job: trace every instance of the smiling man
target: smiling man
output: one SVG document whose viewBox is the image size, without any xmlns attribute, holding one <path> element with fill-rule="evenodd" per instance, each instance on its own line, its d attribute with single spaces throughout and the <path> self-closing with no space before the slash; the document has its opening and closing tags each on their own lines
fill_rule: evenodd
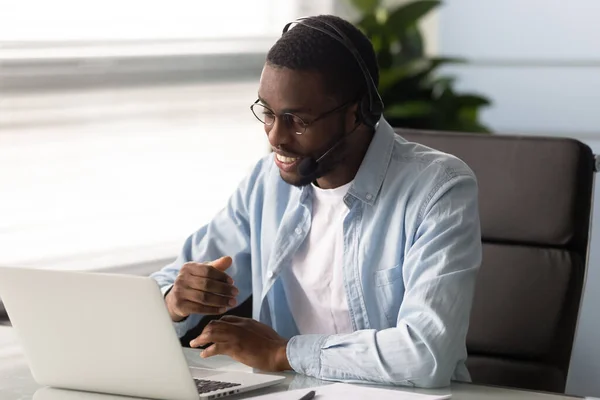
<svg viewBox="0 0 600 400">
<path fill-rule="evenodd" d="M 290 25 L 268 53 L 252 112 L 263 125 L 274 153 L 261 160 L 214 219 L 188 238 L 178 259 L 153 275 L 163 290 L 167 307 L 180 337 L 197 324 L 203 315 L 221 314 L 252 296 L 253 319 L 228 316 L 211 322 L 191 344 L 194 348 L 209 345 L 201 354 L 203 358 L 223 353 L 241 362 L 266 371 L 290 370 L 324 379 L 353 382 L 364 381 L 427 387 L 447 386 L 451 379 L 468 380 L 465 342 L 481 249 L 476 180 L 467 166 L 457 158 L 402 139 L 381 116 L 383 106 L 377 92 L 378 68 L 372 45 L 352 24 L 333 16 L 317 16 Z"/>
</svg>

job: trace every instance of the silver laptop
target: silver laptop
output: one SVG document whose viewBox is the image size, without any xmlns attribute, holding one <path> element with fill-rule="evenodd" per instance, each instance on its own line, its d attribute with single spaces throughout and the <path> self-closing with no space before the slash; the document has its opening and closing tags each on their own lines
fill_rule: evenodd
<svg viewBox="0 0 600 400">
<path fill-rule="evenodd" d="M 277 384 L 286 378 L 280 376 L 189 367 L 173 326 L 157 283 L 152 278 L 125 275 L 1 267 L 0 272 L 0 296 L 22 345 L 34 379 L 41 385 L 69 389 L 149 398 L 181 400 L 213 399 Z"/>
</svg>

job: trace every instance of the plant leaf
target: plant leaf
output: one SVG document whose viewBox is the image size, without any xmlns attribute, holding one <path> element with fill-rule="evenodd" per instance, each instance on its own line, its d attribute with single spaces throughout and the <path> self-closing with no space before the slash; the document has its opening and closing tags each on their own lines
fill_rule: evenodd
<svg viewBox="0 0 600 400">
<path fill-rule="evenodd" d="M 471 94 L 462 94 L 456 96 L 456 103 L 461 107 L 472 107 L 476 108 L 490 105 L 490 101 L 486 98 L 482 96 Z"/>
<path fill-rule="evenodd" d="M 366 36 L 370 38 L 374 35 L 383 35 L 383 34 L 387 35 L 386 26 L 379 23 L 373 13 L 369 13 L 365 15 L 355 24 Z"/>
<path fill-rule="evenodd" d="M 423 0 L 419 1 L 416 1 L 398 6 L 396 9 L 390 12 L 387 23 L 396 33 L 402 33 L 408 26 L 416 25 L 418 21 L 432 10 L 441 4 L 441 0 Z"/>
<path fill-rule="evenodd" d="M 435 88 L 444 88 L 452 86 L 456 80 L 456 77 L 452 76 L 439 76 L 434 78 L 431 82 L 431 86 Z"/>
<path fill-rule="evenodd" d="M 381 49 L 377 54 L 377 60 L 379 67 L 385 70 L 391 67 L 392 67 L 393 61 L 393 56 L 389 50 L 389 45 L 388 47 L 387 42 L 379 42 L 381 47 Z"/>
<path fill-rule="evenodd" d="M 415 58 L 422 58 L 424 54 L 424 43 L 422 35 L 418 27 L 416 26 L 410 26 L 404 31 L 402 35 L 399 35 L 398 39 L 401 47 L 399 54 L 399 58 L 405 60 L 409 60 Z"/>
<path fill-rule="evenodd" d="M 410 62 L 404 63 L 403 65 L 380 70 L 379 89 L 383 91 L 396 84 L 400 81 L 416 75 L 428 68 L 428 64 L 423 60 L 413 60 Z"/>
<path fill-rule="evenodd" d="M 386 118 L 413 118 L 427 116 L 433 112 L 434 108 L 432 104 L 428 102 L 424 101 L 408 101 L 406 102 L 394 104 L 389 107 L 386 107 L 385 112 Z"/>
<path fill-rule="evenodd" d="M 443 65 L 465 63 L 466 59 L 450 57 L 427 57 L 424 53 L 424 39 L 419 27 L 419 20 L 442 3 L 440 0 L 413 0 L 390 10 L 383 8 L 381 0 L 348 0 L 357 8 L 363 11 L 360 15 L 357 25 L 373 43 L 380 68 L 379 90 L 385 105 L 384 115 L 390 123 L 409 128 L 472 132 L 490 132 L 488 128 L 479 121 L 480 108 L 491 104 L 487 98 L 473 93 L 462 93 L 455 91 L 453 77 L 439 76 L 437 69 Z"/>
<path fill-rule="evenodd" d="M 444 64 L 451 63 L 458 63 L 462 60 L 455 58 L 436 57 L 438 58 L 414 58 L 395 65 L 389 68 L 382 68 L 380 72 L 380 86 L 382 90 L 387 88 L 397 82 L 400 78 L 404 78 L 411 75 L 415 81 L 426 82 L 430 74 L 436 69 Z"/>
<path fill-rule="evenodd" d="M 437 77 L 430 81 L 430 85 L 432 88 L 432 93 L 435 98 L 439 97 L 442 93 L 453 85 L 456 79 L 455 77 L 449 76 L 444 76 L 442 77 Z"/>
<path fill-rule="evenodd" d="M 436 86 L 432 83 L 434 78 L 433 71 L 445 62 L 446 59 L 442 58 L 432 59 L 423 58 L 421 59 L 415 59 L 404 63 L 400 66 L 396 66 L 386 69 L 380 71 L 380 81 L 379 90 L 382 95 L 387 95 L 391 92 L 401 92 L 409 94 L 418 92 L 421 89 L 427 88 L 431 94 L 432 98 L 440 98 L 447 90 L 451 89 L 450 85 L 438 85 L 436 90 Z"/>
<path fill-rule="evenodd" d="M 457 117 L 459 121 L 469 123 L 473 123 L 477 122 L 478 118 L 478 108 L 475 106 L 469 106 L 465 107 L 461 107 L 458 111 L 458 113 Z"/>
<path fill-rule="evenodd" d="M 354 7 L 358 9 L 361 13 L 367 14 L 368 13 L 372 13 L 379 5 L 380 1 L 378 0 L 350 0 L 350 1 Z"/>
<path fill-rule="evenodd" d="M 457 57 L 433 57 L 428 59 L 433 63 L 437 65 L 448 64 L 465 64 L 467 63 L 466 59 Z"/>
</svg>

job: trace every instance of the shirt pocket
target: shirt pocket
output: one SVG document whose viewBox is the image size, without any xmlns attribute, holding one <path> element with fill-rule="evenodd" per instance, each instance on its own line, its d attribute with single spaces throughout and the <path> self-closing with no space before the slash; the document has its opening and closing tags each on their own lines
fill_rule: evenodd
<svg viewBox="0 0 600 400">
<path fill-rule="evenodd" d="M 382 309 L 385 316 L 390 327 L 395 327 L 397 324 L 398 313 L 404 296 L 404 286 L 402 278 L 403 276 L 402 264 L 401 264 L 391 268 L 380 270 L 374 272 L 374 278 L 376 289 L 376 295 L 380 308 Z"/>
</svg>

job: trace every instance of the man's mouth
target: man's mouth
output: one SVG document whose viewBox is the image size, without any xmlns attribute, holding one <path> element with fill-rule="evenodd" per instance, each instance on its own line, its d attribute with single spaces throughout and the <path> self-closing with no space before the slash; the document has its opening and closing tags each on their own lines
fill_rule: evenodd
<svg viewBox="0 0 600 400">
<path fill-rule="evenodd" d="M 299 157 L 287 157 L 277 153 L 276 156 L 277 160 L 285 164 L 291 164 L 299 160 Z"/>
<path fill-rule="evenodd" d="M 298 164 L 302 159 L 301 157 L 290 157 L 286 156 L 276 153 L 275 156 L 275 162 L 277 166 L 281 171 L 289 173 L 293 173 L 295 171 Z"/>
</svg>

